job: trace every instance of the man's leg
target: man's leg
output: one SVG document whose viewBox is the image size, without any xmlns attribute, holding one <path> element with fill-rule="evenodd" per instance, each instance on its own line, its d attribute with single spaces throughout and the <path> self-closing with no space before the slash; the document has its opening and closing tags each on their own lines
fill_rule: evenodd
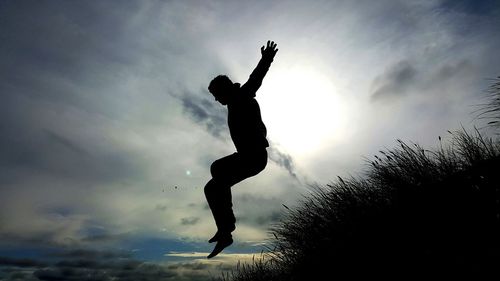
<svg viewBox="0 0 500 281">
<path fill-rule="evenodd" d="M 218 242 L 212 252 L 207 258 L 211 258 L 217 255 L 225 248 L 233 243 L 231 232 L 235 230 L 235 219 L 232 207 L 232 203 L 231 186 L 244 179 L 238 176 L 236 169 L 240 161 L 237 153 L 235 153 L 215 161 L 211 166 L 211 173 L 213 178 L 206 184 L 204 191 L 218 229 L 214 237 L 209 240 L 209 242 Z"/>
<path fill-rule="evenodd" d="M 228 186 L 214 178 L 212 178 L 207 184 L 205 188 L 205 194 L 218 229 L 216 234 L 209 241 L 208 243 L 217 242 L 216 246 L 207 258 L 211 258 L 217 255 L 225 248 L 233 243 L 231 232 L 235 229 L 235 220 L 232 208 L 232 202 L 230 186 Z"/>
<path fill-rule="evenodd" d="M 207 257 L 210 258 L 216 255 L 232 243 L 232 238 L 231 233 L 235 228 L 235 219 L 232 207 L 231 187 L 235 184 L 247 178 L 255 175 L 262 171 L 266 165 L 267 161 L 267 152 L 264 150 L 259 153 L 244 155 L 237 153 L 227 156 L 216 161 L 212 164 L 211 169 L 212 178 L 205 187 L 205 194 L 210 207 L 214 216 L 215 221 L 218 228 L 218 232 L 209 242 L 218 242 L 212 253 Z"/>
<path fill-rule="evenodd" d="M 214 178 L 212 178 L 206 185 L 204 189 L 205 195 L 208 203 L 213 215 L 218 231 L 224 233 L 231 233 L 235 228 L 235 219 L 234 214 L 232 210 L 232 198 L 230 186 L 229 186 L 223 182 L 221 182 Z M 215 242 L 215 239 L 211 241 L 208 242 Z"/>
<path fill-rule="evenodd" d="M 208 182 L 204 189 L 205 195 L 218 229 L 218 233 L 231 233 L 235 228 L 235 218 L 232 209 L 232 203 L 231 186 L 243 179 L 244 178 L 238 179 L 235 169 L 238 165 L 239 157 L 237 153 L 233 154 L 215 161 L 211 166 L 211 173 L 213 178 Z M 210 243 L 216 240 L 211 239 Z"/>
</svg>

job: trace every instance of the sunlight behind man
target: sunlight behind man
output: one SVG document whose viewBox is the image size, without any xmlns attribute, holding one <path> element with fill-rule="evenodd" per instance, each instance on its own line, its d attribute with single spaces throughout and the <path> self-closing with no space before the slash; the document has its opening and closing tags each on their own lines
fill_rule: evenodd
<svg viewBox="0 0 500 281">
<path fill-rule="evenodd" d="M 272 76 L 263 86 L 262 93 L 259 97 L 262 104 L 262 113 L 267 121 L 269 138 L 289 153 L 296 157 L 302 158 L 319 151 L 326 143 L 341 138 L 346 126 L 346 115 L 342 100 L 339 96 L 334 84 L 330 78 L 319 70 L 309 66 L 298 65 L 291 67 L 282 66 L 273 70 Z"/>
</svg>

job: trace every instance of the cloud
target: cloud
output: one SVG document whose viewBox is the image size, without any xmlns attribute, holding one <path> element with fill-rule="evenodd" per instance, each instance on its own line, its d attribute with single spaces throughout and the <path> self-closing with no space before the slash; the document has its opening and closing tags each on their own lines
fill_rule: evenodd
<svg viewBox="0 0 500 281">
<path fill-rule="evenodd" d="M 89 244 L 93 245 L 100 244 L 111 244 L 119 242 L 123 240 L 125 240 L 130 237 L 130 233 L 103 233 L 99 234 L 91 234 L 84 237 L 78 237 L 79 239 L 74 242 L 76 243 Z"/>
<path fill-rule="evenodd" d="M 283 168 L 287 171 L 288 171 L 289 175 L 296 179 L 298 179 L 294 161 L 291 155 L 279 150 L 280 149 L 271 142 L 271 144 L 268 150 L 268 156 L 271 161 L 275 163 L 279 166 Z"/>
<path fill-rule="evenodd" d="M 83 149 L 67 138 L 60 135 L 47 129 L 44 130 L 49 140 L 48 141 L 62 146 L 75 153 L 75 156 L 81 156 L 89 154 Z"/>
<path fill-rule="evenodd" d="M 262 194 L 257 195 L 251 194 L 236 194 L 234 197 L 233 202 L 237 202 L 238 206 L 235 212 L 237 220 L 239 223 L 252 226 L 258 228 L 262 228 L 266 229 L 271 225 L 278 222 L 282 218 L 283 212 L 283 198 L 269 198 Z"/>
<path fill-rule="evenodd" d="M 404 95 L 411 86 L 417 81 L 418 77 L 418 70 L 408 61 L 401 61 L 391 66 L 385 73 L 384 73 L 378 77 L 376 77 L 374 82 L 375 86 L 375 89 L 372 94 L 372 99 L 375 100 L 391 97 Z"/>
<path fill-rule="evenodd" d="M 184 225 L 193 225 L 197 224 L 200 220 L 200 218 L 198 217 L 190 217 L 186 218 L 182 218 L 181 220 L 181 224 Z"/>
<path fill-rule="evenodd" d="M 4 266 L 25 267 L 43 267 L 47 265 L 46 263 L 38 261 L 38 260 L 23 258 L 19 259 L 15 258 L 4 257 L 0 257 L 0 266 Z"/>
<path fill-rule="evenodd" d="M 43 262 L 38 259 L 26 259 L 0 258 L 0 278 L 7 281 L 20 280 L 43 280 L 94 281 L 103 280 L 133 281 L 137 280 L 152 281 L 163 281 L 167 280 L 171 281 L 184 280 L 194 281 L 199 280 L 210 280 L 212 276 L 210 272 L 221 272 L 220 264 L 202 262 L 198 261 L 182 262 L 167 262 L 165 263 L 147 262 L 135 259 L 128 254 L 122 252 L 104 251 L 96 251 L 85 249 L 75 249 L 50 255 L 51 260 L 58 259 L 57 261 L 49 262 Z M 229 255 L 224 259 L 231 260 L 238 255 Z M 231 269 L 227 265 L 224 269 Z"/>
<path fill-rule="evenodd" d="M 173 280 L 178 275 L 162 266 L 152 263 L 147 263 L 131 260 L 118 262 L 112 264 L 100 264 L 93 261 L 62 262 L 52 267 L 37 270 L 32 274 L 41 280 L 73 280 L 77 281 L 84 280 L 124 280 Z"/>
<path fill-rule="evenodd" d="M 206 98 L 197 95 L 186 93 L 180 97 L 184 111 L 198 124 L 206 128 L 210 134 L 217 138 L 223 139 L 227 138 L 228 132 L 228 128 L 226 118 L 226 113 L 222 110 L 222 106 L 216 106 L 214 101 L 210 101 Z M 207 95 L 211 95 L 206 90 L 201 92 Z"/>
<path fill-rule="evenodd" d="M 402 60 L 390 66 L 385 72 L 374 79 L 372 86 L 374 89 L 371 94 L 371 101 L 378 101 L 402 98 L 408 95 L 430 96 L 438 91 L 443 95 L 447 95 L 449 91 L 446 89 L 452 89 L 461 82 L 469 81 L 477 67 L 469 61 L 465 59 L 453 62 L 432 62 L 430 57 L 423 57 L 418 64 L 409 60 Z"/>
<path fill-rule="evenodd" d="M 108 250 L 104 251 L 85 249 L 71 249 L 73 250 L 68 250 L 49 254 L 49 256 L 59 258 L 76 258 L 80 259 L 99 260 L 117 259 L 124 258 L 131 258 L 131 252 L 122 251 L 124 252 L 116 251 L 112 251 Z"/>
<path fill-rule="evenodd" d="M 494 14 L 496 9 L 498 11 L 498 6 L 495 0 L 478 1 L 470 0 L 445 0 L 440 2 L 439 4 L 442 9 L 454 10 L 463 13 L 479 15 L 487 15 Z"/>
<path fill-rule="evenodd" d="M 427 90 L 438 89 L 444 85 L 457 85 L 459 81 L 468 81 L 475 71 L 477 71 L 477 67 L 467 59 L 464 59 L 453 62 L 446 62 L 439 65 L 436 69 L 432 71 L 430 76 L 424 81 L 422 81 L 422 88 Z"/>
<path fill-rule="evenodd" d="M 387 101 L 416 95 L 439 96 L 448 95 L 450 90 L 463 93 L 475 90 L 485 84 L 484 79 L 494 77 L 498 71 L 498 67 L 491 67 L 499 60 L 494 51 L 500 44 L 500 37 L 495 27 L 498 23 L 498 14 L 500 7 L 495 1 L 485 1 L 481 2 L 465 0 L 463 1 L 441 1 L 411 4 L 407 7 L 399 7 L 404 11 L 416 4 L 413 8 L 407 11 L 412 17 L 413 24 L 409 26 L 401 25 L 398 21 L 396 26 L 392 26 L 396 22 L 389 22 L 387 26 L 375 26 L 381 34 L 388 31 L 394 32 L 393 28 L 397 28 L 394 36 L 385 38 L 389 40 L 377 52 L 385 54 L 379 66 L 371 69 L 379 69 L 371 83 L 370 97 L 372 101 Z M 406 12 L 398 12 L 396 17 L 407 14 Z M 463 85 L 461 90 L 458 85 Z"/>
</svg>

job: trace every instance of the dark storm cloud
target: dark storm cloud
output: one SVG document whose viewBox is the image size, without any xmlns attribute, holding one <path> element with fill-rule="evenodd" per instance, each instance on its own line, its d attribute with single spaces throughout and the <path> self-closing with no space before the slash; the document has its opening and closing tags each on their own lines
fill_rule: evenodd
<svg viewBox="0 0 500 281">
<path fill-rule="evenodd" d="M 21 245 L 25 244 L 30 245 L 46 245 L 50 246 L 54 245 L 53 239 L 54 233 L 48 233 L 49 232 L 37 233 L 33 235 L 25 236 L 9 233 L 0 233 L 0 242 L 2 242 L 0 245 L 10 244 L 13 245 Z"/>
<path fill-rule="evenodd" d="M 100 260 L 105 259 L 128 258 L 132 257 L 129 252 L 108 251 L 100 251 L 85 249 L 73 249 L 75 250 L 70 250 L 51 254 L 50 256 L 61 258 L 68 258 L 91 259 L 98 259 Z"/>
<path fill-rule="evenodd" d="M 7 257 L 0 257 L 0 267 L 3 266 L 25 267 L 43 267 L 47 265 L 46 263 L 38 261 L 38 260 L 22 258 L 22 259 L 11 258 Z"/>
<path fill-rule="evenodd" d="M 69 261 L 61 262 L 53 266 L 45 268 L 40 268 L 34 271 L 33 275 L 40 280 L 68 280 L 81 281 L 85 280 L 90 281 L 104 280 L 131 281 L 142 280 L 146 281 L 181 280 L 190 280 L 184 278 L 182 273 L 178 271 L 170 269 L 166 266 L 158 264 L 131 260 L 112 263 L 97 263 L 93 261 Z M 204 271 L 200 273 L 204 278 L 199 280 L 210 280 Z M 192 271 L 196 270 L 200 271 L 200 269 L 196 269 L 186 268 Z"/>
<path fill-rule="evenodd" d="M 32 274 L 41 280 L 72 280 L 76 281 L 87 280 L 91 280 L 95 281 L 102 280 L 118 280 L 122 281 L 143 280 L 147 281 L 152 280 L 175 280 L 177 273 L 169 270 L 163 266 L 157 264 L 141 262 L 139 261 L 129 260 L 127 261 L 117 262 L 113 264 L 99 264 L 92 261 L 86 262 L 73 262 L 61 263 L 49 268 L 38 269 Z"/>
<path fill-rule="evenodd" d="M 44 262 L 34 259 L 17 259 L 0 257 L 0 279 L 8 281 L 19 280 L 20 277 L 24 280 L 46 280 L 91 281 L 104 280 L 131 281 L 142 280 L 146 281 L 179 280 L 211 280 L 206 271 L 210 266 L 205 264 L 197 263 L 159 264 L 151 262 L 146 262 L 132 258 L 129 254 L 123 252 L 103 251 L 97 251 L 85 249 L 76 249 L 48 255 L 52 259 L 60 259 L 54 262 Z"/>
</svg>

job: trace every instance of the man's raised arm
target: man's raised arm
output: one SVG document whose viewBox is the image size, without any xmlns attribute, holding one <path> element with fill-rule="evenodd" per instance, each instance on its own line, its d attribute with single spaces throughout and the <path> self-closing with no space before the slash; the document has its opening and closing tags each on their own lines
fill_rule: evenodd
<svg viewBox="0 0 500 281">
<path fill-rule="evenodd" d="M 256 92 L 262 84 L 263 79 L 267 72 L 272 62 L 274 57 L 278 50 L 277 45 L 274 41 L 267 41 L 267 47 L 262 46 L 261 49 L 262 58 L 260 60 L 258 64 L 251 74 L 248 81 L 241 87 L 249 93 L 254 97 Z"/>
</svg>

